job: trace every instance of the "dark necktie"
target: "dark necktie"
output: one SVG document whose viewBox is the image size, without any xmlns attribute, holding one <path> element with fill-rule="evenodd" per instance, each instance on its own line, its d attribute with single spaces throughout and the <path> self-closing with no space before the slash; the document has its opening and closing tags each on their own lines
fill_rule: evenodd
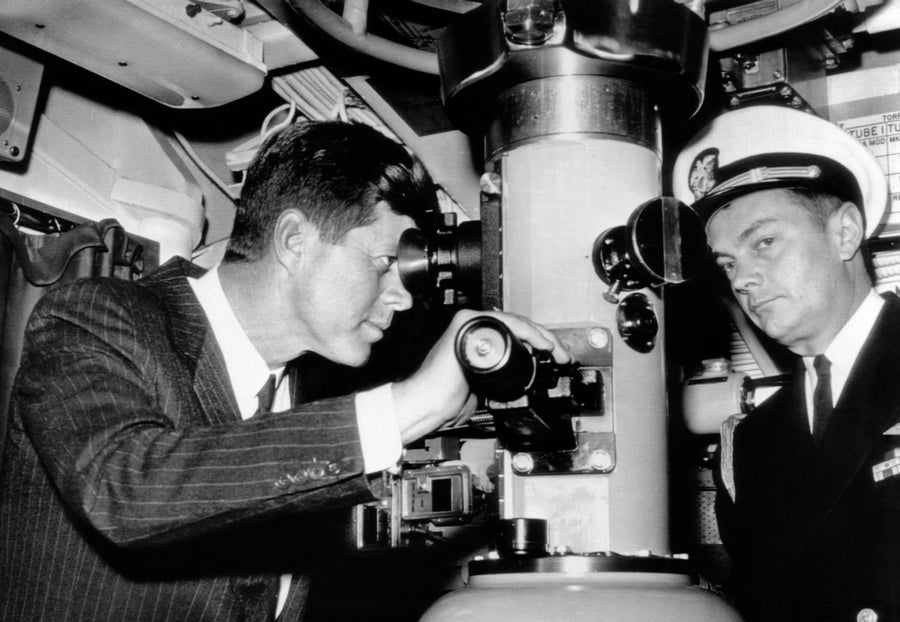
<svg viewBox="0 0 900 622">
<path fill-rule="evenodd" d="M 257 414 L 264 414 L 270 412 L 273 402 L 276 389 L 276 376 L 271 373 L 266 382 L 258 393 L 259 407 Z"/>
<path fill-rule="evenodd" d="M 817 377 L 817 381 L 813 397 L 813 437 L 816 442 L 820 440 L 828 424 L 828 421 L 833 410 L 833 404 L 831 388 L 830 361 L 823 355 L 817 355 L 814 359 L 813 364 Z"/>
</svg>

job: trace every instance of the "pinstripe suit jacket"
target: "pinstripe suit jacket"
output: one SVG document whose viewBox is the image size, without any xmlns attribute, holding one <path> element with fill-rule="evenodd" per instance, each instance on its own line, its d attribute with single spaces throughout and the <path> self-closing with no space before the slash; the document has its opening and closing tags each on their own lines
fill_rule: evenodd
<svg viewBox="0 0 900 622">
<path fill-rule="evenodd" d="M 244 422 L 240 418 L 220 351 L 186 277 L 193 266 L 175 260 L 137 283 L 95 278 L 57 289 L 42 297 L 29 322 L 0 477 L 0 621 L 188 621 L 272 620 L 279 572 L 302 573 L 303 559 L 277 535 L 283 523 L 302 523 L 308 515 L 373 499 L 363 465 L 352 396 L 321 401 Z M 296 586 L 280 619 L 296 619 L 303 608 L 303 585 Z M 282 559 L 264 553 L 273 541 Z"/>
</svg>

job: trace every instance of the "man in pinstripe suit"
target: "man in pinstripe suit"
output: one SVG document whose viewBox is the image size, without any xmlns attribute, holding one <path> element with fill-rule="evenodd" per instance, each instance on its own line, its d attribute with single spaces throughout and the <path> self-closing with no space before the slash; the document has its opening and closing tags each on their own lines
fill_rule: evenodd
<svg viewBox="0 0 900 622">
<path fill-rule="evenodd" d="M 406 380 L 351 395 L 294 406 L 301 380 L 284 369 L 296 357 L 309 351 L 344 365 L 361 366 L 397 312 L 411 307 L 411 298 L 400 282 L 395 261 L 399 236 L 434 204 L 433 187 L 423 167 L 400 146 L 366 126 L 329 122 L 290 126 L 265 144 L 248 172 L 225 262 L 207 273 L 182 260 L 172 261 L 139 282 L 93 279 L 60 288 L 43 296 L 29 323 L 0 478 L 0 621 L 192 620 L 203 621 L 301 619 L 305 601 L 303 540 L 288 545 L 280 536 L 280 525 L 371 500 L 378 475 L 398 462 L 403 444 L 469 415 L 475 404 L 453 355 L 453 336 L 473 312 L 460 312 L 419 369 Z M 570 358 L 552 334 L 522 318 L 497 313 L 521 339 L 565 362 Z M 270 374 L 281 377 L 271 414 L 257 415 L 258 391 Z M 280 555 L 264 546 L 271 539 Z"/>
</svg>

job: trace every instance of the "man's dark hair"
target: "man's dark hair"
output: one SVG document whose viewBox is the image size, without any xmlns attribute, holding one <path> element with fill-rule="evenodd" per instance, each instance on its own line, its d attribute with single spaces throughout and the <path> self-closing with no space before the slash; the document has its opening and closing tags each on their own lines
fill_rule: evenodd
<svg viewBox="0 0 900 622">
<path fill-rule="evenodd" d="M 288 208 L 298 208 L 317 229 L 323 241 L 334 244 L 340 243 L 349 230 L 375 222 L 374 207 L 383 200 L 398 214 L 409 216 L 422 228 L 437 209 L 436 189 L 424 166 L 400 144 L 366 124 L 327 121 L 294 123 L 266 140 L 248 169 L 224 261 L 253 261 L 263 256 L 267 248 L 271 229 L 280 214 Z"/>
</svg>

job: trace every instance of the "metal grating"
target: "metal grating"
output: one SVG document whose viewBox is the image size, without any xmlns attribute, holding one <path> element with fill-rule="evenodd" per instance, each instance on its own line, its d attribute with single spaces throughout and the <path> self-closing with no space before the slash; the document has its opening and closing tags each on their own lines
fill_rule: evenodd
<svg viewBox="0 0 900 622">
<path fill-rule="evenodd" d="M 15 102 L 9 82 L 0 77 L 0 134 L 6 133 L 11 126 L 15 115 Z"/>
</svg>

